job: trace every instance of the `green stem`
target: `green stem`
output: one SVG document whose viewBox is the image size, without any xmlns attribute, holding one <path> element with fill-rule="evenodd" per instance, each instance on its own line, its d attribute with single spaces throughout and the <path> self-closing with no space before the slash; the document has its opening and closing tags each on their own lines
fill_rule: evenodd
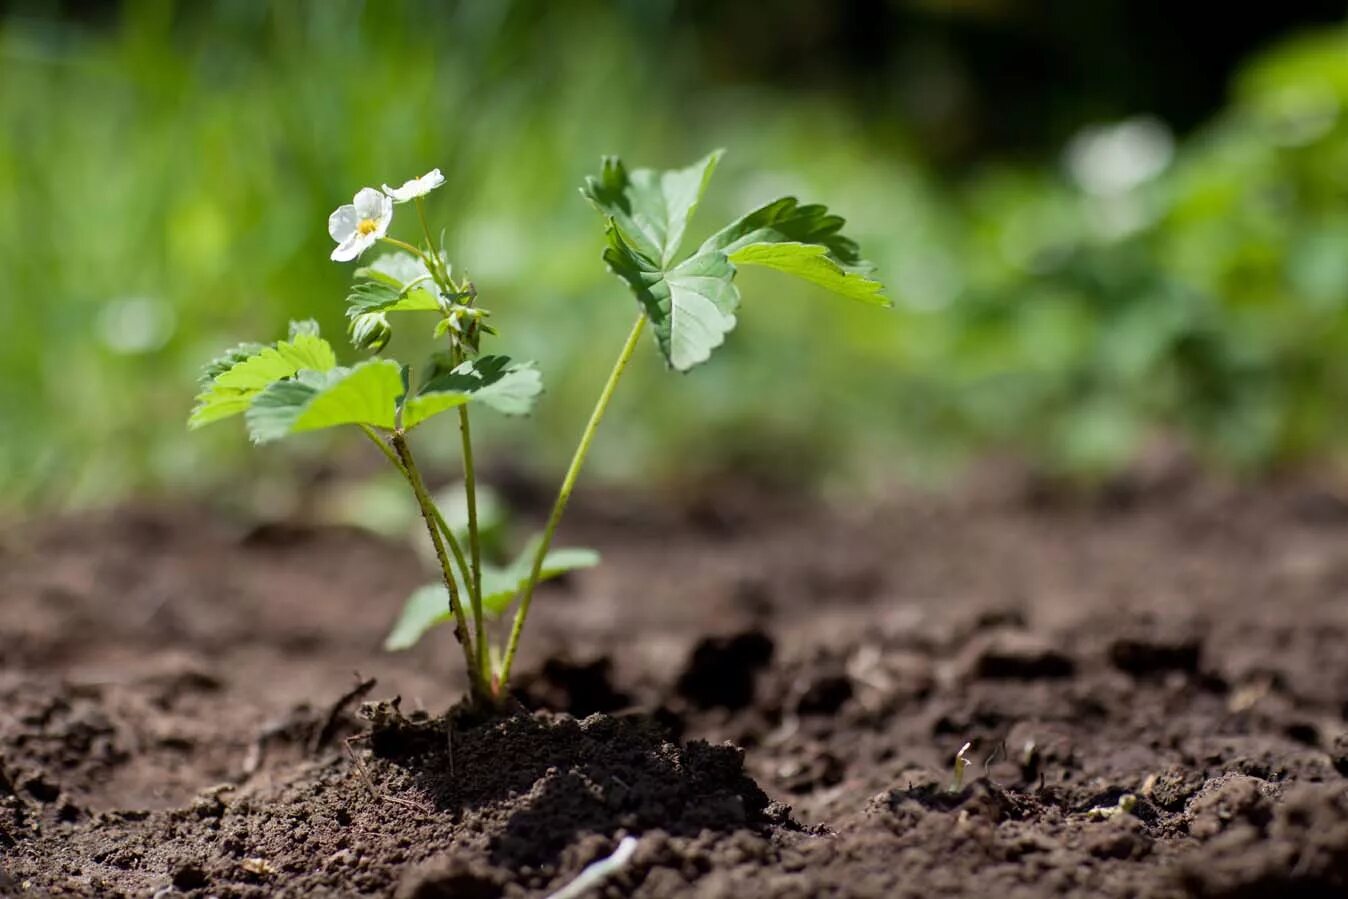
<svg viewBox="0 0 1348 899">
<path fill-rule="evenodd" d="M 445 541 L 454 557 L 458 569 L 464 584 L 472 583 L 471 570 L 457 538 L 445 520 L 438 507 L 432 502 L 432 511 Z M 373 428 L 365 424 L 358 424 L 366 435 L 380 450 L 399 473 L 412 484 L 412 476 L 385 441 L 381 439 Z"/>
<path fill-rule="evenodd" d="M 498 700 L 505 693 L 522 631 L 548 550 L 569 500 L 597 430 L 617 386 L 634 352 L 646 321 L 644 313 L 639 315 L 629 334 L 595 405 L 563 480 L 533 561 L 530 577 L 525 587 L 513 622 L 505 655 L 496 687 Z"/>
<path fill-rule="evenodd" d="M 469 591 L 474 616 L 475 636 L 479 669 L 484 679 L 491 680 L 490 658 L 487 651 L 485 626 L 481 594 L 481 553 L 477 506 L 476 481 L 469 412 L 465 403 L 458 408 L 462 445 L 465 491 L 465 499 L 467 510 L 472 574 Z"/>
<path fill-rule="evenodd" d="M 380 238 L 381 242 L 397 247 L 413 254 L 422 260 L 432 274 L 433 279 L 435 270 L 434 263 L 431 258 L 418 248 L 411 244 L 396 238 L 384 236 Z"/>
<path fill-rule="evenodd" d="M 448 291 L 452 288 L 447 284 L 448 278 L 447 274 L 443 269 L 443 261 L 439 258 L 425 212 L 423 198 L 418 196 L 414 202 L 427 244 L 428 249 L 432 260 L 431 271 L 438 285 Z"/>
<path fill-rule="evenodd" d="M 464 584 L 471 584 L 471 569 L 459 542 L 453 531 L 447 523 L 438 508 L 433 508 L 436 521 L 453 555 Z"/>
<path fill-rule="evenodd" d="M 457 585 L 453 576 L 437 520 L 437 513 L 403 434 L 395 433 L 392 438 L 393 448 L 406 471 L 435 551 L 450 598 L 450 605 L 455 621 L 455 635 L 465 656 L 467 663 L 472 695 L 476 702 L 491 695 L 482 680 L 481 673 L 476 664 L 476 657 Z"/>
<path fill-rule="evenodd" d="M 374 428 L 364 423 L 358 423 L 358 426 L 384 455 L 398 472 L 405 477 L 409 477 L 407 470 L 397 456 L 384 440 L 380 438 Z"/>
</svg>

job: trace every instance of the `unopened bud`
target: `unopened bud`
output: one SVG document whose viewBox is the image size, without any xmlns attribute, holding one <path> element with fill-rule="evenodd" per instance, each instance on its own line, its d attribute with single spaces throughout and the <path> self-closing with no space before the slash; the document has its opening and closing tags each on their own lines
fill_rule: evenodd
<svg viewBox="0 0 1348 899">
<path fill-rule="evenodd" d="M 374 353 L 380 352 L 388 343 L 392 335 L 392 330 L 385 315 L 381 312 L 362 313 L 352 320 L 349 329 L 350 339 L 353 346 Z"/>
</svg>

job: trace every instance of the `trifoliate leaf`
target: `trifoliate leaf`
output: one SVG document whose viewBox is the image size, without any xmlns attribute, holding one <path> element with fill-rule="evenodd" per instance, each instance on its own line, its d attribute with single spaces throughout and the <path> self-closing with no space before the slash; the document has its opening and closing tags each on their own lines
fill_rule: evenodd
<svg viewBox="0 0 1348 899">
<path fill-rule="evenodd" d="M 739 294 L 732 280 L 736 270 L 726 257 L 719 252 L 699 253 L 666 272 L 626 243 L 622 232 L 611 224 L 608 230 L 610 244 L 603 257 L 611 270 L 629 284 L 653 326 L 656 339 L 669 364 L 678 370 L 685 371 L 706 360 L 714 349 L 722 344 L 726 335 L 736 324 L 735 312 L 739 303 Z"/>
<path fill-rule="evenodd" d="M 245 412 L 258 394 L 277 381 L 292 377 L 302 370 L 329 371 L 336 365 L 336 358 L 330 346 L 317 332 L 317 325 L 311 322 L 291 323 L 291 337 L 272 346 L 242 345 L 207 364 L 203 374 L 203 390 L 198 396 L 187 426 L 192 429 Z"/>
<path fill-rule="evenodd" d="M 641 255 L 666 269 L 673 261 L 687 226 L 723 152 L 717 150 L 685 169 L 666 171 L 638 169 L 629 173 L 617 157 L 605 157 L 599 177 L 588 177 L 581 191 L 598 210 L 615 222 L 629 244 Z"/>
<path fill-rule="evenodd" d="M 326 372 L 300 371 L 294 379 L 275 382 L 256 396 L 246 414 L 246 420 L 252 440 L 256 443 L 272 442 L 289 434 L 347 424 L 364 424 L 387 429 L 394 428 L 397 403 L 403 392 L 400 365 L 390 360 L 370 360 L 349 368 L 335 368 Z"/>
<path fill-rule="evenodd" d="M 842 296 L 872 305 L 889 306 L 889 301 L 882 295 L 883 285 L 859 273 L 845 270 L 829 253 L 824 245 L 793 242 L 779 243 L 750 243 L 731 253 L 728 258 L 737 266 L 754 265 L 776 269 L 812 282 Z"/>
<path fill-rule="evenodd" d="M 516 415 L 528 413 L 542 389 L 541 375 L 533 362 L 515 363 L 503 356 L 487 356 L 467 361 L 447 372 L 432 375 L 414 396 L 404 400 L 402 424 L 409 429 L 436 415 L 469 402 L 481 402 L 505 414 Z"/>
<path fill-rule="evenodd" d="M 840 233 L 845 221 L 821 205 L 800 205 L 793 197 L 782 198 L 753 211 L 710 237 L 693 255 L 676 264 L 677 247 L 720 155 L 719 151 L 687 169 L 668 172 L 637 170 L 629 174 L 617 158 L 605 158 L 600 176 L 588 178 L 581 191 L 605 217 L 608 245 L 603 256 L 611 271 L 628 283 L 653 327 L 657 342 L 671 367 L 683 372 L 706 360 L 735 326 L 739 294 L 733 283 L 739 265 L 755 265 L 778 269 L 850 298 L 875 305 L 890 305 L 881 293 L 883 286 L 869 277 L 874 268 L 861 258 L 856 243 Z"/>
<path fill-rule="evenodd" d="M 442 582 L 421 587 L 409 597 L 399 618 L 385 641 L 384 649 L 392 651 L 410 648 L 431 628 L 453 620 L 448 591 Z M 521 554 L 505 567 L 484 564 L 481 569 L 483 615 L 487 619 L 497 618 L 510 607 L 511 603 L 527 584 L 540 537 L 535 537 Z M 580 548 L 564 548 L 548 551 L 540 572 L 539 582 L 553 579 L 571 571 L 595 566 L 600 562 L 599 554 L 592 550 Z M 466 612 L 470 619 L 472 611 L 466 598 L 468 594 L 457 569 L 451 569 Z"/>
</svg>

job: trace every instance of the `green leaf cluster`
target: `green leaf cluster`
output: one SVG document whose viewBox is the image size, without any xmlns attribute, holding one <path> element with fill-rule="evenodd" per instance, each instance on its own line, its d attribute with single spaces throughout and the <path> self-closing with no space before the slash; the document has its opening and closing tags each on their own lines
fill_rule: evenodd
<svg viewBox="0 0 1348 899">
<path fill-rule="evenodd" d="M 276 382 L 293 377 L 303 371 L 321 373 L 331 371 L 336 366 L 336 358 L 330 345 L 319 336 L 317 325 L 311 321 L 291 323 L 289 339 L 271 345 L 245 344 L 235 347 L 206 364 L 202 376 L 202 387 L 189 418 L 189 428 L 194 429 L 247 411 L 259 394 Z"/>
<path fill-rule="evenodd" d="M 335 353 L 312 322 L 293 323 L 289 339 L 270 345 L 242 344 L 208 363 L 203 371 L 202 386 L 188 424 L 193 429 L 243 413 L 251 439 L 256 443 L 269 443 L 291 434 L 351 424 L 387 430 L 410 429 L 449 409 L 474 401 L 510 415 L 528 414 L 542 389 L 541 375 L 532 363 L 519 363 L 498 355 L 465 361 L 444 373 L 433 363 L 430 376 L 416 390 L 408 392 L 408 370 L 391 360 L 367 360 L 350 367 L 337 366 Z"/>
<path fill-rule="evenodd" d="M 788 196 L 760 207 L 711 235 L 695 252 L 677 262 L 683 237 L 722 154 L 717 150 L 686 169 L 660 172 L 647 169 L 628 171 L 617 157 L 605 158 L 599 175 L 588 178 L 581 192 L 606 219 L 604 260 L 612 272 L 627 283 L 653 327 L 657 344 L 671 367 L 684 372 L 707 360 L 735 326 L 740 294 L 733 280 L 740 266 L 772 268 L 816 284 L 839 295 L 867 304 L 888 306 L 881 284 L 872 277 L 875 268 L 861 257 L 856 243 L 842 234 L 844 220 L 821 205 L 802 205 Z"/>
</svg>

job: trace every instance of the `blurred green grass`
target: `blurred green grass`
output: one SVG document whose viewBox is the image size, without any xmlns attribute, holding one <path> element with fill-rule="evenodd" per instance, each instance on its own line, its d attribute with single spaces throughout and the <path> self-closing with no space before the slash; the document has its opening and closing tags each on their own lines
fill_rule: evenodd
<svg viewBox="0 0 1348 899">
<path fill-rule="evenodd" d="M 735 462 L 787 479 L 878 478 L 948 470 L 976 453 L 1009 449 L 1055 470 L 1092 475 L 1117 469 L 1158 433 L 1179 435 L 1211 462 L 1252 471 L 1342 450 L 1348 382 L 1348 31 L 1320 31 L 1271 49 L 1245 66 L 1225 111 L 1172 148 L 1167 130 L 1143 120 L 1079 137 L 1060 154 L 1036 163 L 990 163 L 951 179 L 927 168 L 903 127 L 829 93 L 716 85 L 700 71 L 694 43 L 659 3 L 175 3 L 129 1 L 112 21 L 82 27 L 14 14 L 0 22 L 0 489 L 0 506 L 102 502 L 142 491 L 202 490 L 315 459 L 328 444 L 323 436 L 255 454 L 238 429 L 222 425 L 190 436 L 182 429 L 199 365 L 226 344 L 281 335 L 289 318 L 312 316 L 339 335 L 348 268 L 328 262 L 327 214 L 362 186 L 400 181 L 439 165 L 449 179 L 430 204 L 458 266 L 473 275 L 513 354 L 540 361 L 549 391 L 533 419 L 488 427 L 494 449 L 546 469 L 563 461 L 632 314 L 632 300 L 599 262 L 600 225 L 575 190 L 605 152 L 641 165 L 680 165 L 716 146 L 729 147 L 692 236 L 782 191 L 825 202 L 842 213 L 899 302 L 892 314 L 854 307 L 769 275 L 742 276 L 746 302 L 739 329 L 710 365 L 676 378 L 646 352 L 599 441 L 594 469 L 614 478 L 673 478 Z M 430 448 L 452 456 L 448 432 Z"/>
</svg>

